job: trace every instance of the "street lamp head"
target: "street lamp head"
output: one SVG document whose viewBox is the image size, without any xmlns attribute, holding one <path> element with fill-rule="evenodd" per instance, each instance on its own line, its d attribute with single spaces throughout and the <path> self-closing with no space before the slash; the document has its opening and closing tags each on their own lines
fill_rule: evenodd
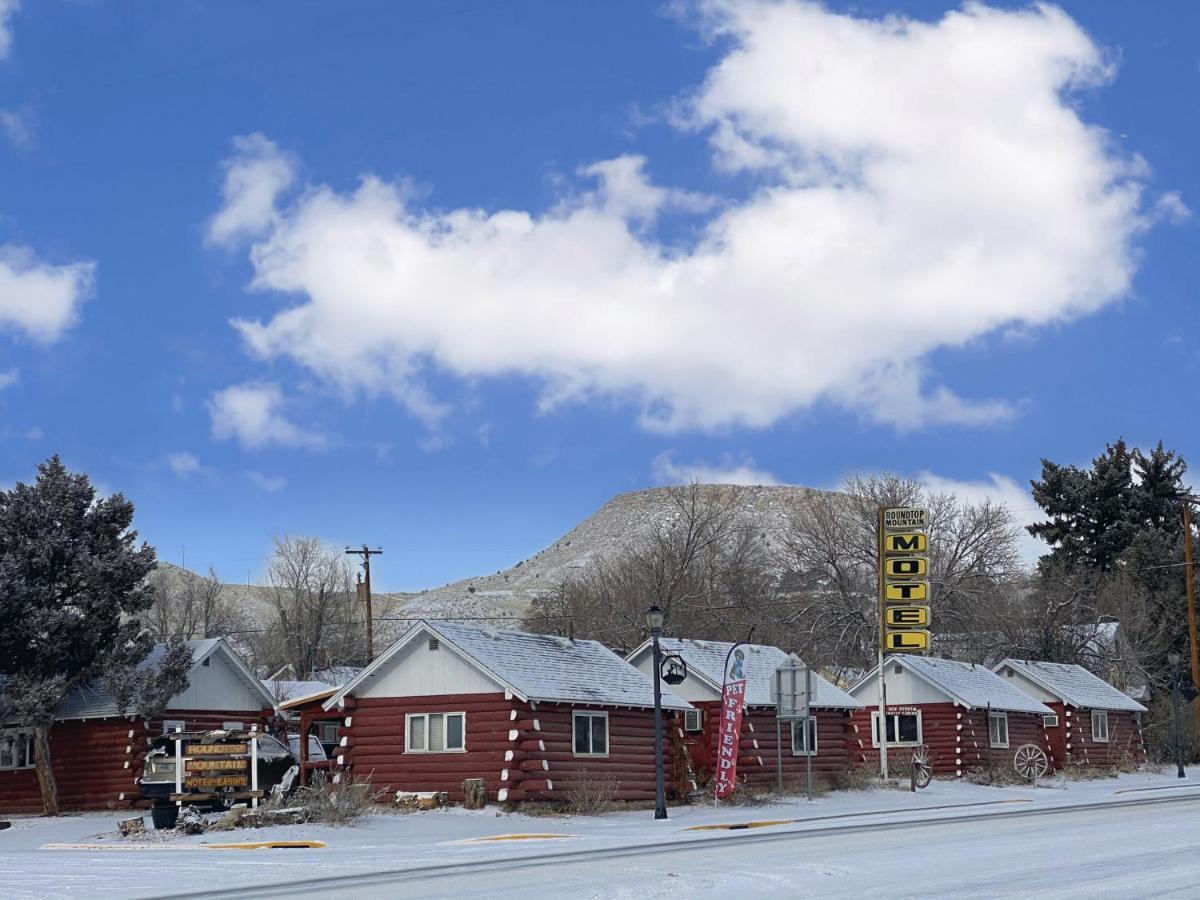
<svg viewBox="0 0 1200 900">
<path fill-rule="evenodd" d="M 646 620 L 651 632 L 656 633 L 661 631 L 665 620 L 665 615 L 662 609 L 653 603 L 650 608 L 646 611 Z"/>
<path fill-rule="evenodd" d="M 1176 650 L 1170 650 L 1167 655 L 1167 659 L 1170 666 L 1174 668 L 1178 666 L 1181 660 L 1181 654 Z"/>
</svg>

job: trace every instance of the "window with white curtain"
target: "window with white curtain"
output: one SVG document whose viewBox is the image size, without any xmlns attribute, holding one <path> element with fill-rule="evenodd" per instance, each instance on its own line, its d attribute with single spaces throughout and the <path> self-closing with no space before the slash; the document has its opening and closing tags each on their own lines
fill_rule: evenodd
<svg viewBox="0 0 1200 900">
<path fill-rule="evenodd" d="M 406 718 L 406 752 L 421 753 L 456 752 L 465 750 L 465 712 L 455 712 L 453 713 L 430 713 L 408 714 Z"/>
</svg>

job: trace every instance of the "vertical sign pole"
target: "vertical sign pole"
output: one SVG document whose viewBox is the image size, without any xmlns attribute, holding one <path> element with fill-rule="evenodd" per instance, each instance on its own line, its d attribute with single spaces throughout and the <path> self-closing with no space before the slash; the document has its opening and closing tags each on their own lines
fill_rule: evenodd
<svg viewBox="0 0 1200 900">
<path fill-rule="evenodd" d="M 258 787 L 257 756 L 258 742 L 257 725 L 252 725 L 251 730 L 250 746 L 251 754 L 251 778 L 252 808 L 257 809 L 259 804 L 257 795 Z"/>
<path fill-rule="evenodd" d="M 175 730 L 177 735 L 175 743 L 175 768 L 176 794 L 181 796 L 183 783 L 183 771 L 184 759 L 182 751 L 182 728 L 177 726 Z M 176 806 L 182 808 L 182 800 L 176 800 Z"/>
<path fill-rule="evenodd" d="M 812 773 L 812 758 L 816 750 L 816 738 L 817 724 L 812 715 L 812 690 L 811 670 L 806 663 L 805 674 L 805 702 L 804 709 L 805 715 L 804 722 L 806 749 L 807 753 L 805 762 L 806 776 L 806 796 L 810 802 L 813 798 Z"/>
<path fill-rule="evenodd" d="M 880 766 L 881 777 L 886 780 L 888 776 L 887 726 L 885 694 L 884 657 L 885 629 L 885 568 L 884 507 L 880 506 L 878 513 L 878 591 L 879 623 L 878 678 L 879 732 Z"/>
<path fill-rule="evenodd" d="M 784 697 L 782 671 L 777 668 L 774 673 L 776 692 L 776 723 L 777 791 L 779 795 L 783 795 L 782 737 L 782 731 L 781 716 L 787 709 Z"/>
</svg>

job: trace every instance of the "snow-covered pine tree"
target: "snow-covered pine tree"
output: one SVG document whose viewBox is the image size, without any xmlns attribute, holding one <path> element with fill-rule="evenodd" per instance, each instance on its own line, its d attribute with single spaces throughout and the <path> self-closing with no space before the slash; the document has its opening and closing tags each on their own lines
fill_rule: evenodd
<svg viewBox="0 0 1200 900">
<path fill-rule="evenodd" d="M 36 770 L 46 815 L 58 813 L 57 787 L 51 764 L 50 731 L 56 709 L 71 689 L 92 679 L 134 670 L 153 646 L 138 618 L 154 599 L 146 577 L 156 564 L 155 552 L 132 531 L 133 505 L 120 494 L 100 498 L 86 475 L 71 473 L 56 455 L 38 466 L 37 481 L 0 492 L 0 651 L 0 668 L 5 676 L 0 694 L 0 721 L 18 721 L 34 729 Z M 129 694 L 126 702 L 155 693 L 146 684 Z"/>
</svg>

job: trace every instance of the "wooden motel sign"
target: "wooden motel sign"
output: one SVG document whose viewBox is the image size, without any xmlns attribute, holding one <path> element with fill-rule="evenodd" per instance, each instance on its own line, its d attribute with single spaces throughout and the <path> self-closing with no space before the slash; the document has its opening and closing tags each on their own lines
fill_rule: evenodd
<svg viewBox="0 0 1200 900">
<path fill-rule="evenodd" d="M 247 785 L 248 779 L 246 775 L 221 775 L 217 776 L 188 776 L 187 781 L 187 786 L 197 788 L 234 787 L 241 787 Z"/>
<path fill-rule="evenodd" d="M 886 508 L 880 510 L 879 531 L 879 603 L 881 647 L 884 653 L 923 653 L 929 650 L 931 617 L 929 605 L 928 558 L 928 540 L 925 530 L 928 526 L 928 511 L 920 508 Z"/>
<path fill-rule="evenodd" d="M 230 755 L 245 754 L 249 752 L 246 743 L 203 744 L 191 743 L 186 746 L 186 754 L 190 756 L 213 755 Z"/>
<path fill-rule="evenodd" d="M 197 771 L 244 771 L 248 766 L 248 759 L 189 759 L 186 764 L 188 772 Z"/>
</svg>

